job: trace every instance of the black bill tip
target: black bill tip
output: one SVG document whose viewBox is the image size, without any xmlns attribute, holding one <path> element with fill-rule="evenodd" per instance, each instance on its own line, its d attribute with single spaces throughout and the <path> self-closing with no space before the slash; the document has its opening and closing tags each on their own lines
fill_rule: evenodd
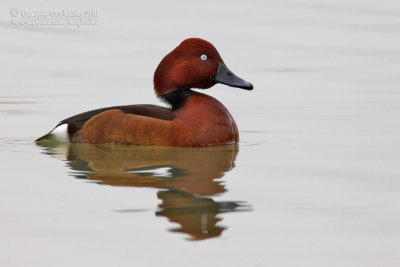
<svg viewBox="0 0 400 267">
<path fill-rule="evenodd" d="M 250 90 L 254 89 L 252 84 L 237 76 L 227 68 L 224 64 L 220 63 L 219 62 L 219 67 L 217 73 L 213 79 L 215 82 L 227 85 L 233 87 L 241 88 L 242 89 Z"/>
</svg>

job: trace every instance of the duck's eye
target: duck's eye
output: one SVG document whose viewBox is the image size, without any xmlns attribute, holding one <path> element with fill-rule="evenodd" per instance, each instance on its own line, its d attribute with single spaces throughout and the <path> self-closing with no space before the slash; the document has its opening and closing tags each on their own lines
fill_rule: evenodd
<svg viewBox="0 0 400 267">
<path fill-rule="evenodd" d="M 203 60 L 204 61 L 208 59 L 206 58 L 208 58 L 206 54 L 202 54 L 200 57 L 202 61 Z"/>
</svg>

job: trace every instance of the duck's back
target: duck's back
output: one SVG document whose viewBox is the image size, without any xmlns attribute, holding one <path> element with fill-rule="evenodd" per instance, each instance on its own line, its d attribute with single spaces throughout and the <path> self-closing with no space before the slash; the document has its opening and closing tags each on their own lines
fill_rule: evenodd
<svg viewBox="0 0 400 267">
<path fill-rule="evenodd" d="M 71 142 L 98 144 L 103 143 L 137 144 L 132 136 L 126 136 L 127 133 L 132 134 L 133 130 L 132 126 L 136 125 L 135 130 L 137 137 L 145 144 L 151 145 L 152 140 L 144 140 L 141 136 L 140 132 L 147 132 L 149 128 L 159 128 L 154 125 L 166 125 L 177 116 L 168 108 L 155 105 L 142 104 L 142 105 L 115 106 L 92 110 L 78 114 L 63 120 L 51 131 L 36 140 L 39 141 L 46 138 L 51 135 L 56 128 L 62 125 L 66 125 L 68 138 Z M 127 127 L 131 127 L 129 130 Z M 120 133 L 125 133 L 124 135 Z"/>
</svg>

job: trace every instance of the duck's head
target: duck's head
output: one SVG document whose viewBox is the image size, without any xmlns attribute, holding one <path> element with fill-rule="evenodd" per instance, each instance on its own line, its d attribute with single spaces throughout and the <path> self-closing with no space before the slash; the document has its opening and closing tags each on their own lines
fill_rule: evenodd
<svg viewBox="0 0 400 267">
<path fill-rule="evenodd" d="M 229 86 L 236 87 L 248 90 L 252 90 L 254 85 L 240 78 L 228 69 L 215 47 L 210 43 L 204 40 L 197 38 L 191 38 L 185 40 L 176 48 L 163 58 L 156 70 L 154 76 L 154 85 L 156 93 L 159 97 L 169 94 L 179 89 L 194 88 L 206 89 L 211 87 L 217 83 L 225 84 Z"/>
</svg>

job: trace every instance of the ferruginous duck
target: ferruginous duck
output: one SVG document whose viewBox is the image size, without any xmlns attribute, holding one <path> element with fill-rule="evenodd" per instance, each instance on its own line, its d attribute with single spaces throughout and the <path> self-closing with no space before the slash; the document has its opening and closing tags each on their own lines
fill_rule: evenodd
<svg viewBox="0 0 400 267">
<path fill-rule="evenodd" d="M 207 41 L 197 38 L 191 38 L 185 40 L 171 52 L 163 58 L 156 70 L 154 76 L 154 89 L 157 97 L 169 104 L 170 108 L 147 104 L 109 107 L 93 110 L 76 115 L 63 120 L 49 133 L 37 139 L 38 141 L 50 136 L 55 129 L 62 125 L 66 125 L 69 142 L 96 144 L 118 144 L 144 146 L 159 146 L 194 147 L 218 145 L 225 145 L 237 143 L 239 139 L 239 134 L 235 121 L 224 105 L 214 98 L 205 94 L 194 91 L 190 88 L 208 89 L 217 83 L 248 90 L 253 90 L 253 85 L 237 76 L 228 69 L 215 47 Z"/>
</svg>

